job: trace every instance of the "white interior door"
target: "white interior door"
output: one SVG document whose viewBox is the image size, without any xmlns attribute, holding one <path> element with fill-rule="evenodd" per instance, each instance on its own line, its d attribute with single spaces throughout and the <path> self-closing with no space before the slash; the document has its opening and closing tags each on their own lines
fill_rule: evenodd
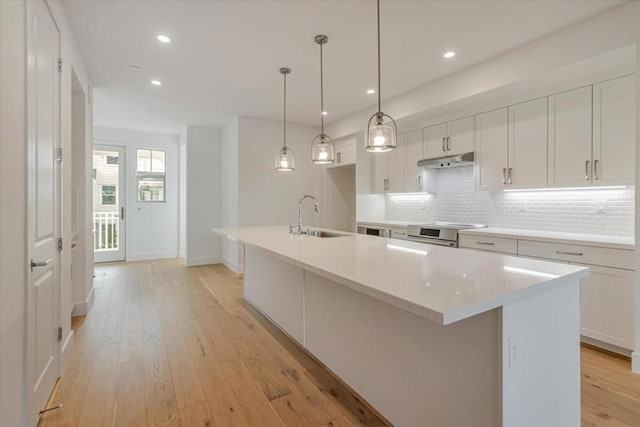
<svg viewBox="0 0 640 427">
<path fill-rule="evenodd" d="M 124 261 L 126 257 L 125 251 L 126 215 L 125 166 L 126 157 L 125 152 L 125 147 L 95 144 L 93 152 L 93 215 L 94 243 L 94 256 L 95 262 L 105 262 Z"/>
<path fill-rule="evenodd" d="M 60 270 L 57 239 L 60 235 L 60 165 L 57 161 L 57 151 L 60 146 L 60 113 L 60 77 L 58 66 L 60 35 L 46 3 L 40 0 L 27 2 L 28 83 L 27 87 L 28 101 L 28 255 L 31 263 L 26 267 L 28 272 L 27 307 L 27 368 L 29 425 L 37 424 L 38 413 L 46 404 L 59 373 L 60 348 L 58 334 L 60 322 Z"/>
</svg>

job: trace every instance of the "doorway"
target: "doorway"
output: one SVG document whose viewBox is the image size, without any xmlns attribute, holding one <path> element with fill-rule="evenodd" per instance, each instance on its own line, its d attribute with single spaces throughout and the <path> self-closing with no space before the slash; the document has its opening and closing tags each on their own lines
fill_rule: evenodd
<svg viewBox="0 0 640 427">
<path fill-rule="evenodd" d="M 95 262 L 125 261 L 125 237 L 126 229 L 125 225 L 126 213 L 125 165 L 126 159 L 124 146 L 94 145 L 93 156 L 93 212 L 94 250 Z"/>
</svg>

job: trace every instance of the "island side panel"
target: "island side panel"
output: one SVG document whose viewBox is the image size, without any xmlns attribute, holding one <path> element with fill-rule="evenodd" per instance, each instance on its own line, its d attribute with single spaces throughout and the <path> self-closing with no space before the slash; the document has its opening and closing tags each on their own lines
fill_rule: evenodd
<svg viewBox="0 0 640 427">
<path fill-rule="evenodd" d="M 447 326 L 443 326 L 360 293 L 307 271 L 305 278 L 306 298 L 305 316 L 306 348 L 394 424 L 398 426 L 500 426 L 500 373 L 501 359 L 498 309 Z"/>
<path fill-rule="evenodd" d="M 303 315 L 304 270 L 265 252 L 245 244 L 244 298 L 257 308 L 281 328 L 301 344 L 304 344 Z"/>
<path fill-rule="evenodd" d="M 550 426 L 580 427 L 580 325 L 579 280 L 568 280 L 563 284 L 559 283 L 554 289 L 502 307 L 503 353 L 503 426 L 531 427 Z"/>
</svg>

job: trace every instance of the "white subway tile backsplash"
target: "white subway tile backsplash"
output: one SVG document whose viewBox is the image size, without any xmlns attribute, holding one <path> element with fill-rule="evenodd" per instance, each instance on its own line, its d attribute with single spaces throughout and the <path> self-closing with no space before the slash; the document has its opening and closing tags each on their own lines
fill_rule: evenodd
<svg viewBox="0 0 640 427">
<path fill-rule="evenodd" d="M 597 189 L 545 191 L 510 192 L 496 191 L 474 191 L 473 167 L 440 170 L 438 180 L 438 193 L 434 195 L 386 195 L 385 218 L 389 220 L 420 222 L 447 221 L 469 223 L 482 223 L 491 226 L 622 236 L 633 236 L 634 228 L 634 187 Z"/>
</svg>

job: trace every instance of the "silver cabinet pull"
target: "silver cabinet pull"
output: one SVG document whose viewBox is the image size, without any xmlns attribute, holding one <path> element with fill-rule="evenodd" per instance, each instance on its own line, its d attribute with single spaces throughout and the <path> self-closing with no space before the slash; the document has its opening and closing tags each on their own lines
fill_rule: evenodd
<svg viewBox="0 0 640 427">
<path fill-rule="evenodd" d="M 503 174 L 503 185 L 506 185 L 506 174 L 507 168 L 503 168 L 502 170 Z"/>
<path fill-rule="evenodd" d="M 476 241 L 477 244 L 480 245 L 494 246 L 496 244 L 493 242 L 488 242 Z"/>
<path fill-rule="evenodd" d="M 442 150 L 443 152 L 446 151 L 445 146 L 446 137 L 443 137 L 442 140 Z"/>
<path fill-rule="evenodd" d="M 341 152 L 338 152 L 337 155 L 337 163 L 340 164 L 341 162 Z"/>
<path fill-rule="evenodd" d="M 450 151 L 450 138 L 448 135 L 446 138 L 446 147 L 447 151 Z"/>
<path fill-rule="evenodd" d="M 556 250 L 556 253 L 560 255 L 568 255 L 579 256 L 583 256 L 583 254 L 582 252 L 578 252 L 562 251 Z"/>
<path fill-rule="evenodd" d="M 595 159 L 597 160 L 594 160 L 594 164 L 593 169 L 594 180 L 598 180 L 598 164 L 599 160 Z"/>
<path fill-rule="evenodd" d="M 50 257 L 48 260 L 44 261 L 34 261 L 32 258 L 30 264 L 31 271 L 33 271 L 34 268 L 39 267 L 45 267 L 50 265 L 52 261 L 52 260 Z"/>
<path fill-rule="evenodd" d="M 120 209 L 120 219 L 123 220 L 125 219 L 125 209 L 126 208 L 122 207 Z"/>
<path fill-rule="evenodd" d="M 589 181 L 589 166 L 590 162 L 591 161 L 587 160 L 585 162 L 585 180 Z"/>
<path fill-rule="evenodd" d="M 508 170 L 508 184 L 511 185 L 512 183 L 512 167 L 509 167 Z"/>
<path fill-rule="evenodd" d="M 422 190 L 422 177 L 420 174 L 418 177 L 418 189 L 421 190 Z"/>
</svg>

